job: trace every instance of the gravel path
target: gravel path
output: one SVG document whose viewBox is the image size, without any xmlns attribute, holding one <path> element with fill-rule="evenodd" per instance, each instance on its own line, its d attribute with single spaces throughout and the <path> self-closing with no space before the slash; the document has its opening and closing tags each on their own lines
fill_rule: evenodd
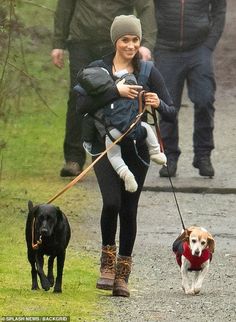
<svg viewBox="0 0 236 322">
<path fill-rule="evenodd" d="M 146 182 L 147 189 L 142 193 L 139 209 L 138 230 L 133 259 L 133 266 L 130 283 L 131 298 L 113 298 L 109 292 L 96 290 L 100 297 L 101 304 L 106 311 L 105 315 L 99 317 L 99 312 L 95 312 L 90 321 L 128 322 L 155 321 L 165 321 L 218 322 L 236 321 L 236 213 L 235 194 L 236 184 L 235 157 L 236 145 L 235 141 L 236 133 L 235 84 L 236 80 L 235 69 L 235 40 L 236 5 L 235 0 L 227 0 L 228 10 L 226 30 L 216 52 L 216 73 L 218 81 L 218 86 L 216 106 L 216 121 L 215 134 L 216 148 L 212 157 L 216 172 L 214 180 L 201 178 L 192 166 L 192 107 L 186 98 L 186 105 L 182 109 L 180 119 L 180 131 L 182 146 L 182 153 L 179 163 L 178 171 L 179 175 L 173 182 L 179 188 L 200 187 L 200 193 L 184 193 L 177 192 L 177 198 L 186 227 L 194 224 L 206 227 L 214 235 L 216 242 L 216 249 L 208 275 L 205 279 L 201 293 L 196 296 L 187 296 L 182 292 L 180 273 L 170 246 L 181 230 L 181 224 L 172 192 L 162 192 L 158 187 L 168 186 L 170 182 L 159 179 L 157 166 L 151 166 Z M 99 272 L 100 238 L 99 219 L 101 204 L 100 195 L 93 172 L 83 181 L 84 192 L 89 194 L 91 202 L 82 215 L 78 233 L 81 238 L 79 247 L 84 248 L 95 256 Z M 214 194 L 201 193 L 208 186 L 213 188 Z M 221 187 L 225 187 L 225 192 L 217 193 Z"/>
<path fill-rule="evenodd" d="M 175 261 L 175 257 L 171 250 L 171 246 L 181 229 L 181 225 L 172 193 L 153 192 L 145 191 L 142 195 L 139 209 L 138 232 L 133 257 L 133 267 L 129 285 L 131 293 L 130 298 L 113 298 L 110 292 L 96 290 L 100 297 L 101 304 L 107 313 L 100 318 L 93 316 L 90 321 L 109 321 L 113 322 L 150 321 L 196 321 L 217 322 L 236 321 L 236 294 L 235 290 L 236 274 L 236 214 L 235 195 L 231 194 L 218 195 L 214 194 L 186 194 L 178 193 L 177 197 L 186 226 L 194 224 L 205 226 L 214 236 L 216 241 L 216 250 L 209 271 L 202 288 L 202 292 L 196 296 L 186 296 L 181 289 L 181 281 L 179 269 Z M 87 239 L 85 249 L 95 256 L 99 272 L 100 240 L 98 205 L 100 204 L 98 190 L 92 197 L 97 200 L 97 205 L 90 205 L 85 214 L 79 233 L 83 240 Z M 90 176 L 85 184 L 88 188 L 95 179 Z M 86 231 L 86 237 L 82 235 Z"/>
</svg>

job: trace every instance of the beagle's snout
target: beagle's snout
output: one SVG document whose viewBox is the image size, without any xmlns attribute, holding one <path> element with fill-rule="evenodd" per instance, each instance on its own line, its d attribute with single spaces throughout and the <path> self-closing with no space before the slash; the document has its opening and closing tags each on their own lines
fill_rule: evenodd
<svg viewBox="0 0 236 322">
<path fill-rule="evenodd" d="M 198 249 L 196 249 L 194 253 L 195 256 L 200 256 L 201 254 L 200 250 Z"/>
</svg>

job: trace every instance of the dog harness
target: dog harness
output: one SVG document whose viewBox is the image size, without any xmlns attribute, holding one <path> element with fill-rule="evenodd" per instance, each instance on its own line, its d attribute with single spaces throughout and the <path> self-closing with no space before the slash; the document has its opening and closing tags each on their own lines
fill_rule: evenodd
<svg viewBox="0 0 236 322">
<path fill-rule="evenodd" d="M 191 264 L 190 268 L 187 270 L 192 271 L 197 271 L 202 270 L 201 265 L 208 260 L 212 261 L 212 254 L 209 249 L 209 248 L 204 249 L 200 257 L 198 256 L 192 255 L 191 250 L 187 241 L 184 242 L 180 241 L 180 242 L 177 247 L 174 251 L 176 255 L 176 259 L 179 266 L 181 266 L 182 262 L 181 261 L 181 257 L 182 255 L 186 257 L 189 261 Z"/>
</svg>

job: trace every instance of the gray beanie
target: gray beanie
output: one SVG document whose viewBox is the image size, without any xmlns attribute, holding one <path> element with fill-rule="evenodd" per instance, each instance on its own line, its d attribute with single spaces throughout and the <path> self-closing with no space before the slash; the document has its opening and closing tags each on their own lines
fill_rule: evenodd
<svg viewBox="0 0 236 322">
<path fill-rule="evenodd" d="M 142 33 L 141 24 L 139 19 L 133 15 L 121 15 L 116 17 L 115 17 L 111 26 L 110 30 L 110 34 L 112 42 L 115 46 L 116 41 L 120 38 L 125 35 L 133 35 L 138 36 L 141 42 L 142 37 Z"/>
</svg>

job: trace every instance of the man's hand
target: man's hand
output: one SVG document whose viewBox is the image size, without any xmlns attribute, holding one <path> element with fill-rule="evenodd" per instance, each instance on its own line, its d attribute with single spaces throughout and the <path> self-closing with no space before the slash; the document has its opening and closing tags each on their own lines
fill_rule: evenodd
<svg viewBox="0 0 236 322">
<path fill-rule="evenodd" d="M 152 59 L 151 55 L 151 51 L 146 47 L 142 46 L 139 48 L 139 52 L 141 56 L 141 58 L 145 61 L 150 60 Z"/>
<path fill-rule="evenodd" d="M 53 49 L 51 53 L 52 61 L 55 66 L 61 69 L 62 68 L 64 67 L 64 50 L 62 49 Z"/>
</svg>

